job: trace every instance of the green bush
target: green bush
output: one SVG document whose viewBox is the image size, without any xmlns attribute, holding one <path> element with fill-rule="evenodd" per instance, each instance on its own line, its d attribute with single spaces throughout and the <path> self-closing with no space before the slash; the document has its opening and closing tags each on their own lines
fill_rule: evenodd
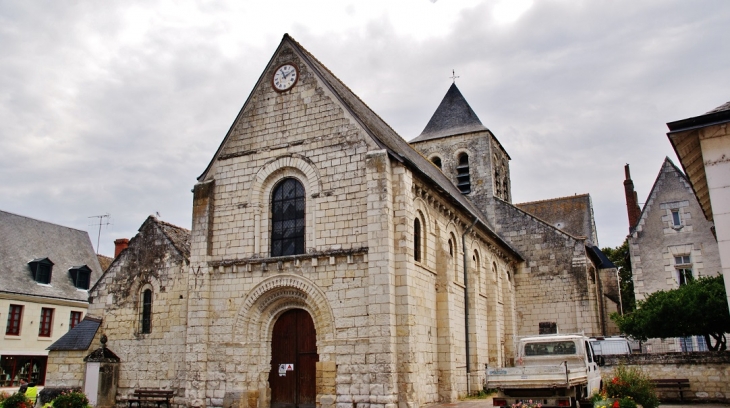
<svg viewBox="0 0 730 408">
<path fill-rule="evenodd" d="M 20 393 L 16 393 L 9 396 L 2 401 L 2 408 L 32 408 L 32 404 L 30 400 L 24 394 Z"/>
<path fill-rule="evenodd" d="M 85 408 L 90 404 L 85 394 L 79 391 L 73 391 L 71 392 L 64 392 L 57 396 L 51 403 L 54 408 Z"/>
<path fill-rule="evenodd" d="M 619 399 L 620 407 L 611 407 L 614 408 L 632 408 L 630 402 L 621 403 L 625 397 L 630 397 L 636 404 L 640 404 L 645 408 L 656 408 L 659 404 L 659 400 L 655 392 L 654 387 L 649 378 L 639 369 L 635 367 L 626 367 L 620 364 L 616 369 L 613 377 L 609 379 L 604 378 L 604 386 L 601 395 L 604 398 L 612 398 Z"/>
</svg>

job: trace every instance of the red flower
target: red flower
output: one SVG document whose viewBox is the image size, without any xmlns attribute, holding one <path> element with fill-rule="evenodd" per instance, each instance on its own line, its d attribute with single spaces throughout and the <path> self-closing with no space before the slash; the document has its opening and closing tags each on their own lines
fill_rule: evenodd
<svg viewBox="0 0 730 408">
<path fill-rule="evenodd" d="M 615 400 L 612 405 L 612 408 L 619 408 L 620 405 L 618 400 Z"/>
</svg>

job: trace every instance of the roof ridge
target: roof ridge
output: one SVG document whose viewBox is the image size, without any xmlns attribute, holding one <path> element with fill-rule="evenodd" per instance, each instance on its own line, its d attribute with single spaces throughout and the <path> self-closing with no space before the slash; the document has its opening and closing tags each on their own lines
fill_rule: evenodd
<svg viewBox="0 0 730 408">
<path fill-rule="evenodd" d="M 2 210 L 0 210 L 0 213 L 4 213 L 34 221 L 55 226 L 88 234 L 88 232 L 77 228 L 71 227 L 65 225 L 59 224 L 53 222 L 42 220 L 32 217 L 30 217 L 11 212 Z"/>
<path fill-rule="evenodd" d="M 191 232 L 191 230 L 183 227 L 178 226 L 173 224 L 159 219 L 155 217 L 153 217 L 156 221 L 158 223 L 164 225 L 182 230 L 189 232 Z"/>
<path fill-rule="evenodd" d="M 162 233 L 168 240 L 172 245 L 184 258 L 189 259 L 189 249 L 181 248 L 178 244 L 177 240 L 170 236 L 167 231 L 163 227 L 168 226 L 176 229 L 181 230 L 187 235 L 186 240 L 188 244 L 191 237 L 191 231 L 163 221 L 154 216 L 150 215 L 149 218 L 153 220 L 151 221 L 158 226 Z"/>
<path fill-rule="evenodd" d="M 541 203 L 552 201 L 564 200 L 566 199 L 577 198 L 588 197 L 591 195 L 588 193 L 583 193 L 579 194 L 575 194 L 574 196 L 566 196 L 546 199 L 526 202 L 518 203 L 514 204 L 515 206 L 532 204 Z"/>
<path fill-rule="evenodd" d="M 545 220 L 525 210 L 518 207 L 519 204 L 513 204 L 506 201 L 496 196 L 493 197 L 507 205 L 511 206 L 515 208 L 521 212 L 547 226 L 554 230 L 571 238 L 576 240 L 583 241 L 588 241 L 588 237 L 576 236 L 556 227 Z"/>
</svg>

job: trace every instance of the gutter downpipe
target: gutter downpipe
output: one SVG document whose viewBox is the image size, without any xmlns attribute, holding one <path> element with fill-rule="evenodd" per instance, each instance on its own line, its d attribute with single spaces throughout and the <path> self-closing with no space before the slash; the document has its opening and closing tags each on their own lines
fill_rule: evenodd
<svg viewBox="0 0 730 408">
<path fill-rule="evenodd" d="M 465 326 L 465 344 L 466 366 L 466 372 L 467 394 L 470 395 L 470 353 L 469 330 L 469 312 L 468 289 L 468 256 L 466 246 L 465 237 L 476 224 L 479 218 L 475 218 L 473 223 L 468 227 L 462 235 L 463 265 L 464 287 Z"/>
</svg>

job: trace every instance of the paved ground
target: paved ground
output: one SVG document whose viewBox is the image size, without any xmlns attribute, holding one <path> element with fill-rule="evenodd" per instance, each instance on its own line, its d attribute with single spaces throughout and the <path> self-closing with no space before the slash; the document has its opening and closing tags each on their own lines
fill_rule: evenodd
<svg viewBox="0 0 730 408">
<path fill-rule="evenodd" d="M 492 403 L 491 398 L 485 398 L 487 399 L 461 401 L 454 403 L 436 404 L 430 405 L 426 408 L 492 408 Z M 675 404 L 673 403 L 669 404 L 661 404 L 659 408 L 730 408 L 730 404 L 711 403 Z"/>
</svg>

